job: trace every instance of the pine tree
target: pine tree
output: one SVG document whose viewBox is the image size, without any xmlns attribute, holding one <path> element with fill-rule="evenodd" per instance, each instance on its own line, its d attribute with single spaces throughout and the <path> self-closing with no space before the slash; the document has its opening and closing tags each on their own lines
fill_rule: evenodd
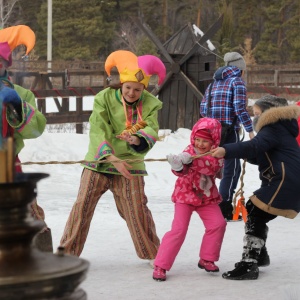
<svg viewBox="0 0 300 300">
<path fill-rule="evenodd" d="M 297 25 L 299 20 L 299 15 L 295 14 L 299 11 L 299 1 L 293 1 L 291 0 L 287 1 L 283 0 L 279 1 L 274 0 L 272 1 L 265 1 L 264 16 L 264 30 L 256 47 L 255 56 L 258 62 L 262 63 L 279 64 L 293 62 L 295 58 L 300 56 L 294 54 L 299 52 L 298 33 Z"/>
<path fill-rule="evenodd" d="M 53 47 L 52 51 L 53 59 L 71 60 L 74 59 L 93 60 L 98 59 L 102 49 L 106 49 L 107 43 L 109 43 L 113 37 L 115 25 L 115 21 L 104 21 L 103 10 L 103 6 L 106 5 L 106 1 L 88 0 L 84 1 L 80 0 L 53 0 L 52 43 Z M 38 22 L 42 30 L 39 35 L 47 33 L 47 4 L 43 3 L 40 13 L 38 16 Z M 37 46 L 38 51 L 44 56 L 46 47 L 45 40 L 39 39 Z"/>
<path fill-rule="evenodd" d="M 194 0 L 113 0 L 53 0 L 53 29 L 52 38 L 53 48 L 52 52 L 54 60 L 59 59 L 70 60 L 68 59 L 104 60 L 108 54 L 117 49 L 128 49 L 140 55 L 145 53 L 156 54 L 156 46 L 137 25 L 136 18 L 140 17 L 148 25 L 157 37 L 163 43 L 189 22 L 198 24 L 204 33 L 217 20 L 221 13 L 226 12 L 222 28 L 211 40 L 217 48 L 217 53 L 221 56 L 228 51 L 238 51 L 251 57 L 250 61 L 255 61 L 259 64 L 269 64 L 298 63 L 300 58 L 299 26 L 300 22 L 300 0 Z M 21 24 L 29 25 L 35 32 L 37 37 L 35 52 L 40 59 L 46 59 L 47 47 L 47 0 L 2 0 L 4 4 L 16 2 L 15 8 L 12 13 L 6 26 Z"/>
</svg>

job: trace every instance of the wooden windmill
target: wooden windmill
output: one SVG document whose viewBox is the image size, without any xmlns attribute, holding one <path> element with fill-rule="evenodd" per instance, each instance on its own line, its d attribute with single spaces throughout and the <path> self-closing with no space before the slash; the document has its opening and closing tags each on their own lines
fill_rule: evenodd
<svg viewBox="0 0 300 300">
<path fill-rule="evenodd" d="M 159 114 L 160 129 L 171 129 L 173 132 L 179 128 L 187 128 L 191 129 L 193 125 L 200 117 L 199 108 L 203 93 L 206 87 L 213 77 L 213 74 L 216 68 L 216 57 L 213 52 L 208 49 L 206 43 L 217 32 L 221 26 L 223 21 L 223 14 L 208 30 L 203 36 L 196 36 L 192 24 L 189 23 L 172 36 L 165 44 L 161 43 L 151 30 L 149 26 L 140 20 L 137 20 L 139 26 L 155 44 L 159 51 L 160 56 L 166 67 L 167 71 L 167 75 L 163 84 L 151 91 L 152 94 L 159 95 L 159 99 L 163 102 L 163 107 Z"/>
</svg>

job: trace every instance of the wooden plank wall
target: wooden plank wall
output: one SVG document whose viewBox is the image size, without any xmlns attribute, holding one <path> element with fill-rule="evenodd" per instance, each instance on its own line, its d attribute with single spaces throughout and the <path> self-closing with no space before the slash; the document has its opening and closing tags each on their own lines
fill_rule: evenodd
<svg viewBox="0 0 300 300">
<path fill-rule="evenodd" d="M 180 73 L 174 73 L 168 82 L 159 94 L 159 98 L 163 103 L 163 107 L 159 115 L 159 121 L 161 129 L 170 129 L 173 131 L 179 128 L 191 128 L 200 117 L 200 103 L 199 101 L 183 79 Z M 204 91 L 213 75 L 216 65 L 216 59 L 214 55 L 200 56 L 202 55 L 195 55 L 182 64 L 180 68 L 197 88 L 199 87 L 199 83 L 201 80 Z M 183 55 L 173 56 L 174 62 L 179 62 Z M 168 73 L 172 66 L 168 61 L 164 61 Z"/>
</svg>

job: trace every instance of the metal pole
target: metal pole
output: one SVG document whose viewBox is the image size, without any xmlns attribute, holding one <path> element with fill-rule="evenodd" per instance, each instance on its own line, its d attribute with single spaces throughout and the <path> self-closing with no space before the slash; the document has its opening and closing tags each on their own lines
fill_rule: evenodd
<svg viewBox="0 0 300 300">
<path fill-rule="evenodd" d="M 52 0 L 48 0 L 48 15 L 47 32 L 47 54 L 48 68 L 48 72 L 51 72 L 52 66 Z"/>
</svg>

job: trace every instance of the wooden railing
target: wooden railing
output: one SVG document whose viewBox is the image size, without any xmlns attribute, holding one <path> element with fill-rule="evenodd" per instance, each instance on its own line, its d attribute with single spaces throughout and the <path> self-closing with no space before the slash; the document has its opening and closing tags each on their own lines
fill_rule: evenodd
<svg viewBox="0 0 300 300">
<path fill-rule="evenodd" d="M 266 94 L 280 95 L 290 100 L 300 100 L 300 69 L 274 69 L 267 68 L 258 70 L 252 69 L 247 71 L 246 76 L 247 87 L 248 97 L 259 98 L 261 95 Z"/>
<path fill-rule="evenodd" d="M 91 111 L 84 110 L 83 96 L 93 96 L 103 89 L 106 78 L 106 73 L 102 70 L 71 70 L 65 69 L 64 71 L 56 72 L 43 72 L 33 71 L 29 72 L 21 71 L 10 71 L 13 82 L 31 90 L 35 95 L 37 99 L 38 109 L 46 116 L 48 124 L 67 123 L 76 123 L 76 132 L 81 134 L 83 130 L 82 123 L 88 121 Z M 300 100 L 300 69 L 286 70 L 275 70 L 269 69 L 255 70 L 251 69 L 247 71 L 245 78 L 247 85 L 248 98 L 258 98 L 265 94 L 281 95 L 288 100 Z M 45 98 L 52 97 L 58 111 L 57 113 L 47 112 L 46 103 Z M 76 111 L 70 111 L 69 106 L 71 97 L 76 99 Z M 113 81 L 118 78 L 117 73 L 112 73 Z M 151 91 L 153 87 L 154 81 L 150 83 L 149 91 Z"/>
</svg>

